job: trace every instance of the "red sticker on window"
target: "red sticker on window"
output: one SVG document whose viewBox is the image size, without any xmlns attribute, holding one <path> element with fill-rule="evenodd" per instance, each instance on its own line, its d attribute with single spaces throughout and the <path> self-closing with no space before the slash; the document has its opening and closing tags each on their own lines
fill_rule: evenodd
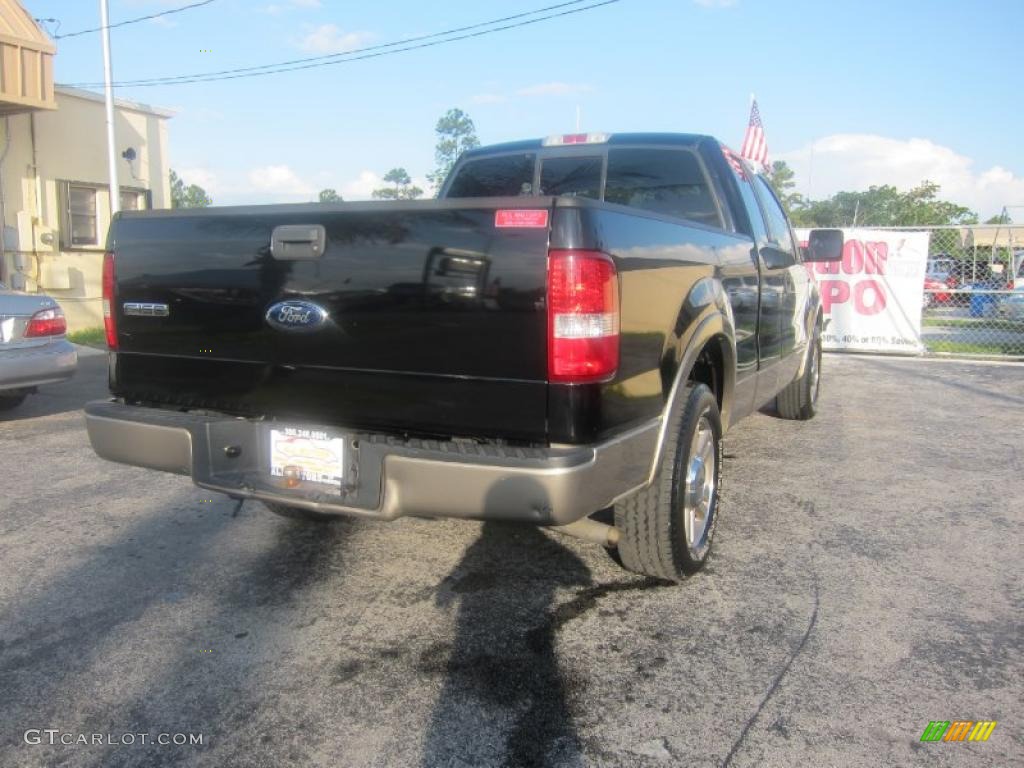
<svg viewBox="0 0 1024 768">
<path fill-rule="evenodd" d="M 495 226 L 499 228 L 545 228 L 548 224 L 548 210 L 514 209 L 497 210 L 495 214 Z"/>
</svg>

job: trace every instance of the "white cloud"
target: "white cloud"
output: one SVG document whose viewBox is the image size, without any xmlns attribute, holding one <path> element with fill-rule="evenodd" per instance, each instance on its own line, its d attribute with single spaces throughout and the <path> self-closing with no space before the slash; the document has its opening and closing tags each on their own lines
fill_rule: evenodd
<svg viewBox="0 0 1024 768">
<path fill-rule="evenodd" d="M 311 185 L 304 181 L 287 165 L 269 165 L 251 169 L 247 175 L 249 183 L 252 187 L 261 192 L 271 193 L 275 195 L 302 196 L 312 195 L 315 191 Z"/>
<path fill-rule="evenodd" d="M 556 96 L 588 93 L 594 90 L 593 86 L 586 84 L 578 84 L 557 81 L 532 85 L 517 90 L 516 94 L 520 96 L 541 96 L 556 95 Z"/>
<path fill-rule="evenodd" d="M 218 181 L 217 175 L 208 169 L 201 167 L 187 167 L 176 170 L 180 178 L 184 181 L 186 185 L 195 184 L 201 187 L 208 193 L 212 193 L 221 191 L 221 187 Z"/>
<path fill-rule="evenodd" d="M 347 52 L 359 47 L 372 36 L 366 32 L 344 32 L 334 24 L 327 23 L 316 27 L 299 41 L 298 45 L 302 50 L 313 53 L 327 54 Z"/>
<path fill-rule="evenodd" d="M 179 26 L 177 22 L 164 16 L 159 16 L 148 20 L 150 23 L 167 29 Z"/>
<path fill-rule="evenodd" d="M 793 152 L 781 153 L 772 159 L 785 160 L 794 170 L 799 191 L 816 199 L 828 196 L 839 190 L 863 190 L 873 185 L 890 184 L 901 189 L 910 189 L 926 179 L 939 184 L 941 197 L 969 207 L 984 219 L 999 212 L 1003 205 L 1024 205 L 1024 180 L 1000 165 L 981 171 L 974 168 L 974 161 L 950 148 L 922 138 L 903 140 L 868 134 L 838 134 L 825 137 Z"/>
<path fill-rule="evenodd" d="M 344 200 L 348 201 L 355 200 L 370 200 L 372 191 L 384 185 L 381 176 L 372 171 L 365 170 L 360 172 L 357 178 L 342 185 L 340 192 Z"/>
<path fill-rule="evenodd" d="M 382 176 L 373 171 L 364 170 L 359 173 L 357 178 L 343 184 L 338 190 L 345 201 L 372 200 L 372 191 L 389 185 L 383 181 Z M 424 177 L 412 176 L 412 184 L 421 188 L 425 195 L 429 195 L 430 187 L 429 181 Z M 328 187 L 333 186 L 327 183 Z"/>
</svg>

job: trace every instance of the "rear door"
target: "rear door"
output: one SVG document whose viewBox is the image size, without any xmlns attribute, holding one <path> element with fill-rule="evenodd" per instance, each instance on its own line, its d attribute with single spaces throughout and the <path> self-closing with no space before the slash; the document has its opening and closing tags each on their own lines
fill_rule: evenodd
<svg viewBox="0 0 1024 768">
<path fill-rule="evenodd" d="M 735 162 L 745 169 L 734 176 L 750 223 L 755 246 L 752 256 L 757 262 L 757 344 L 758 370 L 754 407 L 758 407 L 775 394 L 782 349 L 783 306 L 785 299 L 786 276 L 783 270 L 769 268 L 766 258 L 768 248 L 773 247 L 773 239 L 766 223 L 763 207 L 756 194 L 750 179 L 757 178 L 745 164 L 737 158 Z"/>
</svg>

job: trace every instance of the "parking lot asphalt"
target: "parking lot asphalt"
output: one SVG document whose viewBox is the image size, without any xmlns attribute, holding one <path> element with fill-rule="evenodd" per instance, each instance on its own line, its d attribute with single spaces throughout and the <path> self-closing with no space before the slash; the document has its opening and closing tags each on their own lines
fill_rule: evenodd
<svg viewBox="0 0 1024 768">
<path fill-rule="evenodd" d="M 349 520 L 325 526 L 280 519 L 251 501 L 234 517 L 234 502 L 194 488 L 187 479 L 105 463 L 90 451 L 79 407 L 105 393 L 105 358 L 86 357 L 74 381 L 45 389 L 0 423 L 0 766 L 518 766 L 523 765 L 694 766 L 1024 765 L 1022 530 L 1024 519 L 1024 367 L 830 355 L 826 357 L 822 412 L 808 424 L 757 413 L 727 434 L 724 500 L 713 559 L 705 571 L 682 585 L 668 586 L 621 571 L 598 547 L 530 527 L 412 519 L 389 523 Z M 920 735 L 931 720 L 998 720 L 987 743 L 920 743 Z M 201 745 L 110 744 L 164 734 L 201 734 Z M 60 745 L 65 741 L 100 735 L 104 743 Z M 33 730 L 58 729 L 53 747 Z"/>
</svg>

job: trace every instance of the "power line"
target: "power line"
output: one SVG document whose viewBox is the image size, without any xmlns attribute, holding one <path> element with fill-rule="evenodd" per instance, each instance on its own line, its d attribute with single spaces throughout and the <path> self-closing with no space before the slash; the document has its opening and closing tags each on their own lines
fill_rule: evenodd
<svg viewBox="0 0 1024 768">
<path fill-rule="evenodd" d="M 142 84 L 172 84 L 176 81 L 242 73 L 274 68 L 285 67 L 319 61 L 332 60 L 378 50 L 387 49 L 460 33 L 564 8 L 568 6 L 578 5 L 593 0 L 570 0 L 564 2 L 504 17 L 426 35 L 336 53 L 296 59 L 248 67 L 183 75 L 118 81 L 114 85 L 123 86 Z M 82 86 L 98 86 L 104 83 L 83 83 Z"/>
<path fill-rule="evenodd" d="M 296 66 L 282 66 L 274 64 L 248 68 L 235 74 L 206 73 L 200 74 L 113 83 L 114 87 L 146 87 L 239 79 L 310 69 L 380 57 L 488 35 L 493 33 L 527 26 L 549 20 L 576 14 L 620 2 L 622 0 L 605 0 L 582 7 L 569 9 L 539 17 L 459 35 L 449 36 L 458 29 L 426 36 L 333 55 L 331 60 L 320 60 Z M 503 20 L 494 20 L 459 29 L 469 29 L 495 24 Z M 410 45 L 410 41 L 446 36 L 442 39 Z M 574 0 L 573 2 L 552 6 L 548 10 L 577 4 L 587 0 Z M 74 83 L 69 85 L 73 87 L 94 87 L 98 83 Z M 505 18 L 510 19 L 540 13 L 544 8 L 536 11 Z M 356 56 L 351 55 L 360 51 L 375 51 Z M 336 58 L 346 55 L 350 58 Z M 326 57 L 313 57 L 319 59 Z"/>
<path fill-rule="evenodd" d="M 201 0 L 203 1 L 156 13 L 107 25 L 106 29 L 110 29 L 177 13 L 210 4 L 215 0 Z M 105 28 L 102 26 L 100 27 L 82 30 L 61 35 L 55 35 L 54 39 L 64 39 L 101 31 Z"/>
</svg>

